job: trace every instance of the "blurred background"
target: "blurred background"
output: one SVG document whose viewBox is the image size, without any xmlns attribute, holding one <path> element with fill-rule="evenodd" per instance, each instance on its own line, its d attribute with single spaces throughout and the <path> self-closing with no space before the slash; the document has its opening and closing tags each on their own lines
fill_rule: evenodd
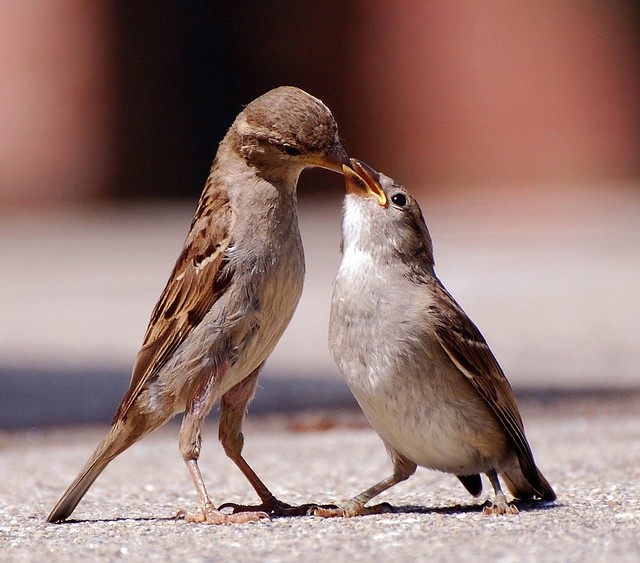
<svg viewBox="0 0 640 563">
<path fill-rule="evenodd" d="M 193 2 L 123 2 L 103 0 L 0 1 L 0 427 L 109 420 L 125 389 L 152 308 L 178 254 L 219 140 L 243 106 L 267 90 L 283 84 L 297 85 L 323 100 L 334 112 L 347 151 L 403 183 L 419 198 L 433 236 L 439 277 L 480 327 L 519 393 L 576 392 L 636 388 L 640 382 L 640 25 L 636 2 L 494 0 L 460 1 L 375 0 Z M 300 181 L 300 214 L 308 267 L 305 293 L 293 323 L 270 360 L 252 411 L 313 408 L 354 404 L 327 351 L 326 332 L 332 278 L 339 261 L 341 179 L 327 171 L 309 171 Z"/>
</svg>

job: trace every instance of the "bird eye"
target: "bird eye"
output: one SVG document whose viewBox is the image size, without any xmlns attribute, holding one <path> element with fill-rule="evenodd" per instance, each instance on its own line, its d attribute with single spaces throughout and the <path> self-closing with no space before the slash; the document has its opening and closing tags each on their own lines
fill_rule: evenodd
<svg viewBox="0 0 640 563">
<path fill-rule="evenodd" d="M 399 207 L 404 207 L 407 203 L 407 199 L 405 195 L 401 193 L 397 193 L 390 197 L 393 204 Z"/>
<path fill-rule="evenodd" d="M 291 156 L 296 156 L 301 154 L 301 151 L 296 147 L 290 144 L 286 143 L 285 142 L 282 146 L 282 147 L 285 153 Z"/>
</svg>

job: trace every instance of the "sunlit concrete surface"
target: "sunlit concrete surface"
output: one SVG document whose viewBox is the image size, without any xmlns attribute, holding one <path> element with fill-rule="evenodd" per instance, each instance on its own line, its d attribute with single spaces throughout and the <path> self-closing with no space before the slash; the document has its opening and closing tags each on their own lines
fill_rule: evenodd
<svg viewBox="0 0 640 563">
<path fill-rule="evenodd" d="M 640 219 L 640 190 L 610 190 L 552 191 L 533 204 L 524 196 L 480 192 L 445 200 L 420 199 L 434 242 L 437 271 L 449 290 L 481 329 L 516 389 L 586 389 L 634 387 L 640 385 Z M 122 396 L 152 308 L 161 291 L 178 254 L 196 202 L 178 205 L 106 205 L 5 214 L 0 220 L 0 319 L 0 368 L 3 391 L 0 395 L 0 425 L 107 420 Z M 300 221 L 306 250 L 307 272 L 304 295 L 292 323 L 268 362 L 255 403 L 258 410 L 350 403 L 349 394 L 330 357 L 326 343 L 332 279 L 339 261 L 340 196 L 318 202 L 301 198 Z"/>
<path fill-rule="evenodd" d="M 172 518 L 180 508 L 196 510 L 198 499 L 177 448 L 177 424 L 154 433 L 116 459 L 98 479 L 66 525 L 46 524 L 43 520 L 105 432 L 105 426 L 78 429 L 0 432 L 0 541 L 3 561 L 230 561 L 576 561 L 637 561 L 640 557 L 640 455 L 638 402 L 640 395 L 608 400 L 592 399 L 542 403 L 524 400 L 521 409 L 535 458 L 559 496 L 556 504 L 537 507 L 521 504 L 518 516 L 484 517 L 480 509 L 488 491 L 478 500 L 471 498 L 454 476 L 419 469 L 414 476 L 378 497 L 400 508 L 398 513 L 348 519 L 284 518 L 252 524 L 214 527 L 177 522 Z M 390 465 L 380 440 L 355 413 L 323 413 L 250 418 L 245 430 L 245 457 L 278 497 L 290 503 L 341 502 L 390 473 Z M 256 502 L 256 498 L 245 479 L 224 455 L 216 439 L 215 421 L 210 421 L 205 432 L 201 467 L 213 502 Z"/>
</svg>

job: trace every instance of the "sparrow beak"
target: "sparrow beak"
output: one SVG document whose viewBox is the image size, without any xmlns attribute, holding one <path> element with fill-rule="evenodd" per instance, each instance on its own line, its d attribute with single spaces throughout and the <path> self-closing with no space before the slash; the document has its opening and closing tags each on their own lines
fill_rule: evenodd
<svg viewBox="0 0 640 563">
<path fill-rule="evenodd" d="M 332 170 L 341 174 L 343 173 L 343 166 L 349 166 L 350 162 L 349 158 L 345 150 L 342 146 L 340 142 L 336 140 L 328 151 L 314 159 L 312 165 Z"/>
<path fill-rule="evenodd" d="M 376 197 L 380 205 L 384 207 L 387 203 L 387 198 L 378 180 L 378 173 L 372 168 L 363 162 L 356 159 L 351 159 L 352 168 L 343 165 L 343 169 L 346 191 L 363 197 Z"/>
</svg>

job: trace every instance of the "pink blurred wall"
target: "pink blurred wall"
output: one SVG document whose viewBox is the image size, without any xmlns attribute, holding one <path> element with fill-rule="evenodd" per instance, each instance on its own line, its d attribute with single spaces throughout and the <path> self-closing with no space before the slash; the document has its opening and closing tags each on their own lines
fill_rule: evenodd
<svg viewBox="0 0 640 563">
<path fill-rule="evenodd" d="M 0 209 L 11 204 L 47 205 L 54 202 L 94 196 L 104 192 L 110 152 L 110 27 L 108 2 L 91 0 L 8 0 L 0 2 L 0 131 Z"/>
<path fill-rule="evenodd" d="M 259 4 L 238 5 L 233 12 L 233 40 L 239 47 L 235 68 L 253 69 L 241 75 L 245 89 L 272 82 L 319 86 L 313 93 L 330 101 L 349 152 L 413 187 L 438 192 L 491 187 L 581 186 L 635 180 L 640 176 L 640 92 L 637 13 L 632 2 L 477 0 L 471 1 L 369 0 L 325 0 L 323 8 L 295 3 L 295 18 L 256 16 Z M 49 204 L 113 194 L 113 171 L 118 140 L 113 107 L 119 103 L 136 115 L 132 100 L 117 100 L 114 5 L 110 0 L 0 1 L 0 205 Z M 153 158 L 156 140 L 149 140 L 146 150 L 127 150 L 126 158 Z M 253 30 L 246 39 L 260 41 L 258 50 L 238 42 L 243 30 Z M 141 91 L 137 100 L 149 100 L 154 91 Z M 122 14 L 145 6 L 131 4 Z M 289 5 L 276 1 L 268 10 Z M 177 79 L 166 88 L 182 88 Z M 237 99 L 238 108 L 251 99 Z M 323 33 L 309 33 L 310 25 Z M 135 21 L 146 21 L 139 12 Z M 144 53 L 155 52 L 151 44 Z"/>
<path fill-rule="evenodd" d="M 349 94 L 358 117 L 351 123 L 358 150 L 390 174 L 430 186 L 519 185 L 549 182 L 576 183 L 637 177 L 640 170 L 640 84 L 638 72 L 637 16 L 625 2 L 479 0 L 475 1 L 361 0 L 353 13 L 359 14 L 351 38 Z"/>
</svg>

